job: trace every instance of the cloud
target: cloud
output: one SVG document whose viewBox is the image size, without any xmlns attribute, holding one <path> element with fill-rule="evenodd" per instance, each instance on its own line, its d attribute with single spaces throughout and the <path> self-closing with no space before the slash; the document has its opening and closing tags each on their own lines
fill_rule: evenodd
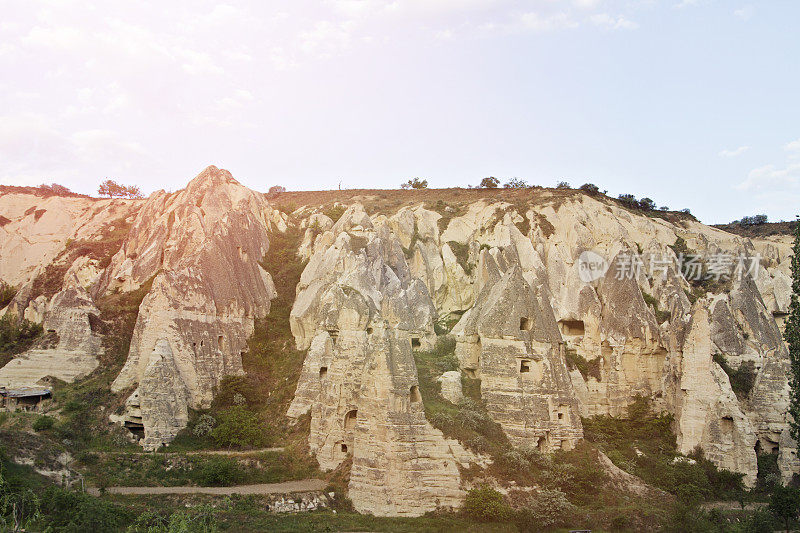
<svg viewBox="0 0 800 533">
<path fill-rule="evenodd" d="M 753 16 L 755 9 L 751 6 L 747 6 L 734 10 L 734 16 L 742 20 L 749 20 Z"/>
<path fill-rule="evenodd" d="M 544 32 L 565 29 L 573 29 L 578 27 L 579 23 L 575 21 L 565 12 L 560 12 L 549 15 L 544 15 L 534 12 L 528 12 L 522 14 L 519 19 L 524 29 L 540 32 Z"/>
<path fill-rule="evenodd" d="M 615 17 L 606 13 L 599 13 L 590 17 L 591 22 L 596 26 L 609 30 L 629 30 L 636 29 L 639 27 L 638 23 L 627 19 L 621 16 Z"/>
<path fill-rule="evenodd" d="M 790 157 L 794 158 L 796 157 L 800 157 L 800 139 L 787 143 L 784 147 L 784 150 L 790 153 Z"/>
<path fill-rule="evenodd" d="M 752 190 L 773 189 L 778 187 L 793 188 L 797 187 L 800 182 L 800 163 L 791 163 L 784 167 L 779 167 L 773 164 L 769 164 L 750 171 L 746 180 L 736 186 L 735 189 L 747 191 Z"/>
<path fill-rule="evenodd" d="M 717 154 L 721 157 L 730 158 L 739 156 L 751 148 L 748 146 L 739 146 L 738 148 L 732 149 L 724 149 Z"/>
</svg>

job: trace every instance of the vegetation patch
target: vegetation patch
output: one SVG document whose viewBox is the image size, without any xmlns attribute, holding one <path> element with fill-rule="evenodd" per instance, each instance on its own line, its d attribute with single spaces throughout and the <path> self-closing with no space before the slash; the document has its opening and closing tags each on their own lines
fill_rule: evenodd
<svg viewBox="0 0 800 533">
<path fill-rule="evenodd" d="M 467 275 L 471 275 L 476 265 L 470 261 L 470 248 L 468 244 L 463 244 L 456 241 L 448 241 L 447 243 L 451 250 L 455 256 L 458 263 Z"/>
<path fill-rule="evenodd" d="M 589 361 L 579 354 L 578 354 L 576 349 L 567 348 L 565 351 L 565 358 L 569 370 L 579 369 L 578 370 L 586 381 L 590 376 L 595 378 L 598 382 L 602 381 L 601 366 L 601 361 L 599 357 Z"/>
<path fill-rule="evenodd" d="M 695 503 L 702 501 L 728 499 L 738 499 L 743 492 L 742 475 L 718 468 L 699 451 L 693 452 L 688 458 L 676 452 L 676 438 L 671 429 L 673 418 L 670 414 L 653 414 L 649 400 L 639 396 L 628 409 L 627 417 L 597 416 L 584 419 L 583 423 L 585 439 L 597 446 L 620 468 L 639 477 L 650 484 L 674 495 L 684 502 Z"/>
<path fill-rule="evenodd" d="M 757 372 L 753 361 L 744 361 L 735 369 L 731 367 L 724 355 L 718 353 L 713 355 L 713 361 L 720 365 L 728 376 L 730 381 L 731 387 L 739 400 L 742 401 L 747 398 L 755 383 Z"/>
</svg>

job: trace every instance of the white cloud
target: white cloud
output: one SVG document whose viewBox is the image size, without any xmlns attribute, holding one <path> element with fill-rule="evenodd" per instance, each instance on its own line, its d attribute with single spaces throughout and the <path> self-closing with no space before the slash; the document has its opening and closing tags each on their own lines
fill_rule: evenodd
<svg viewBox="0 0 800 533">
<path fill-rule="evenodd" d="M 574 20 L 565 12 L 560 12 L 549 15 L 544 15 L 534 12 L 528 12 L 522 14 L 519 19 L 524 29 L 540 32 L 551 31 L 565 29 L 573 29 L 578 27 L 579 23 Z"/>
<path fill-rule="evenodd" d="M 608 30 L 621 30 L 619 29 L 628 30 L 636 29 L 640 26 L 637 23 L 620 16 L 615 17 L 606 13 L 599 13 L 590 17 L 591 22 L 595 25 Z"/>
<path fill-rule="evenodd" d="M 750 171 L 746 180 L 735 187 L 740 190 L 750 190 L 773 189 L 780 187 L 796 187 L 800 182 L 800 163 L 791 163 L 784 167 L 779 167 L 773 164 L 769 164 Z"/>
<path fill-rule="evenodd" d="M 739 146 L 738 148 L 732 149 L 724 149 L 717 154 L 721 157 L 730 158 L 736 157 L 740 155 L 749 150 L 750 146 Z"/>
<path fill-rule="evenodd" d="M 784 147 L 784 150 L 790 153 L 790 157 L 800 157 L 800 139 L 787 143 Z"/>
<path fill-rule="evenodd" d="M 755 9 L 751 6 L 744 6 L 744 7 L 734 10 L 734 16 L 742 20 L 749 20 L 753 16 Z"/>
</svg>

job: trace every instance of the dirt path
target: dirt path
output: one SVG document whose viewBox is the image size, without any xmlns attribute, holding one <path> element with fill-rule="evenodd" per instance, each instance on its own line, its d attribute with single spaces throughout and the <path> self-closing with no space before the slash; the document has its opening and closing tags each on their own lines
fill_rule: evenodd
<svg viewBox="0 0 800 533">
<path fill-rule="evenodd" d="M 733 501 L 719 501 L 717 502 L 709 502 L 703 503 L 700 507 L 707 510 L 711 509 L 726 510 L 741 510 L 741 506 L 739 502 Z M 745 504 L 745 510 L 756 510 L 768 506 L 768 502 L 749 502 Z"/>
<path fill-rule="evenodd" d="M 306 479 L 279 483 L 247 485 L 224 487 L 195 487 L 189 486 L 167 487 L 107 487 L 105 492 L 110 494 L 133 495 L 191 494 L 229 495 L 234 494 L 251 495 L 255 494 L 259 495 L 278 494 L 296 492 L 304 492 L 323 491 L 328 484 L 326 481 L 318 479 Z M 100 495 L 100 488 L 90 487 L 87 492 L 95 496 Z"/>
<path fill-rule="evenodd" d="M 285 451 L 285 447 L 273 447 L 250 450 L 195 450 L 179 452 L 178 451 L 172 452 L 168 451 L 162 452 L 151 452 L 139 451 L 135 452 L 127 451 L 108 451 L 98 452 L 104 455 L 132 455 L 130 454 L 163 456 L 176 455 L 208 455 L 231 456 L 248 456 L 262 453 L 279 452 Z"/>
</svg>

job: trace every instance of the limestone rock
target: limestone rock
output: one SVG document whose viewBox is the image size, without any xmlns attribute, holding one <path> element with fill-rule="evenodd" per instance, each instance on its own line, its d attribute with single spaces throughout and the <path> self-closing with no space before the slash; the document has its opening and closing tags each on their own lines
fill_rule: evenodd
<svg viewBox="0 0 800 533">
<path fill-rule="evenodd" d="M 154 276 L 152 287 L 141 304 L 127 361 L 112 385 L 114 392 L 138 385 L 146 446 L 151 448 L 170 441 L 177 431 L 186 424 L 186 409 L 209 407 L 214 389 L 225 375 L 242 374 L 241 355 L 254 328 L 254 319 L 265 315 L 275 294 L 271 277 L 258 263 L 267 251 L 269 233 L 280 229 L 281 218 L 262 196 L 242 186 L 226 171 L 209 167 L 188 184 L 186 189 L 170 194 L 159 192 L 151 196 L 139 213 L 127 238 L 101 279 L 100 290 L 132 290 Z"/>
<path fill-rule="evenodd" d="M 440 395 L 446 400 L 454 404 L 458 404 L 463 398 L 461 375 L 460 371 L 449 371 L 442 374 L 437 380 L 440 384 Z"/>
</svg>

